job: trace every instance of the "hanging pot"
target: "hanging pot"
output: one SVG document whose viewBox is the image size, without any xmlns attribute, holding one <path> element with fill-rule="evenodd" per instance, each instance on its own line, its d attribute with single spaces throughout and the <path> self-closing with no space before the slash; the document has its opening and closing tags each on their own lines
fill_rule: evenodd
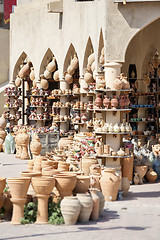
<svg viewBox="0 0 160 240">
<path fill-rule="evenodd" d="M 46 69 L 50 72 L 54 72 L 56 69 L 56 62 L 54 56 L 52 60 L 47 66 Z"/>
<path fill-rule="evenodd" d="M 84 79 L 86 82 L 87 83 L 92 83 L 93 81 L 93 75 L 91 73 L 87 72 L 86 74 L 85 72 Z"/>
<path fill-rule="evenodd" d="M 69 84 L 73 83 L 73 77 L 69 74 L 68 73 L 65 75 L 65 79 L 68 83 Z"/>
<path fill-rule="evenodd" d="M 44 90 L 48 89 L 49 85 L 48 81 L 45 79 L 41 79 L 41 86 Z"/>
<path fill-rule="evenodd" d="M 22 80 L 19 76 L 18 78 L 18 74 L 15 81 L 15 83 L 16 87 L 20 87 L 21 85 Z"/>
<path fill-rule="evenodd" d="M 28 63 L 24 65 L 19 72 L 19 74 L 18 74 L 20 78 L 23 78 L 27 76 L 28 74 L 29 76 L 30 70 L 31 62 L 26 62 Z"/>
<path fill-rule="evenodd" d="M 53 79 L 58 82 L 59 80 L 59 71 L 58 70 L 54 72 Z"/>
<path fill-rule="evenodd" d="M 44 76 L 47 80 L 48 79 L 52 78 L 52 73 L 50 72 L 46 69 L 44 72 Z"/>
<path fill-rule="evenodd" d="M 95 60 L 95 56 L 93 52 L 88 58 L 88 64 L 92 65 L 92 64 Z"/>
<path fill-rule="evenodd" d="M 75 69 L 77 69 L 79 65 L 79 62 L 77 57 L 75 53 L 74 57 L 71 62 L 71 66 Z"/>
<path fill-rule="evenodd" d="M 31 67 L 30 78 L 32 82 L 35 78 L 35 74 L 34 69 L 35 68 Z"/>
<path fill-rule="evenodd" d="M 73 75 L 75 71 L 75 70 L 71 64 L 67 69 L 67 73 L 71 75 Z"/>
</svg>

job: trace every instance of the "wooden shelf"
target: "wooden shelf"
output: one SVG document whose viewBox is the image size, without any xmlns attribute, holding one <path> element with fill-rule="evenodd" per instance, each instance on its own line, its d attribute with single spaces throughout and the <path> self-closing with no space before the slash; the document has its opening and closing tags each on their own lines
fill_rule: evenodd
<svg viewBox="0 0 160 240">
<path fill-rule="evenodd" d="M 105 155 L 96 155 L 96 157 L 110 158 L 123 158 L 121 159 L 132 157 L 130 155 L 122 156 L 120 156 L 116 155 L 118 156 L 107 155 L 103 154 Z"/>
<path fill-rule="evenodd" d="M 132 89 L 123 89 L 119 90 L 109 89 L 95 89 L 95 92 L 130 92 L 134 90 Z"/>
<path fill-rule="evenodd" d="M 117 132 L 119 133 L 115 132 L 93 132 L 96 134 L 100 134 L 113 135 L 130 135 L 130 132 Z"/>
<path fill-rule="evenodd" d="M 94 111 L 107 112 L 128 112 L 132 110 L 133 109 L 87 109 L 87 111 Z"/>
<path fill-rule="evenodd" d="M 73 122 L 70 124 L 75 125 L 85 125 L 87 123 L 73 123 Z"/>
<path fill-rule="evenodd" d="M 86 111 L 87 109 L 76 108 L 72 108 L 73 110 Z"/>
</svg>

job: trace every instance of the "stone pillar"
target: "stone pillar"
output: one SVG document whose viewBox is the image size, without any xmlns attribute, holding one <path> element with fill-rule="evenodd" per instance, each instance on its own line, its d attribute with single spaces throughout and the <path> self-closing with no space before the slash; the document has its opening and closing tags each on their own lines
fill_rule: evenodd
<svg viewBox="0 0 160 240">
<path fill-rule="evenodd" d="M 113 82 L 116 78 L 119 74 L 120 76 L 122 64 L 115 62 L 108 62 L 104 64 L 105 78 L 106 84 L 106 88 L 114 89 L 113 88 Z"/>
</svg>

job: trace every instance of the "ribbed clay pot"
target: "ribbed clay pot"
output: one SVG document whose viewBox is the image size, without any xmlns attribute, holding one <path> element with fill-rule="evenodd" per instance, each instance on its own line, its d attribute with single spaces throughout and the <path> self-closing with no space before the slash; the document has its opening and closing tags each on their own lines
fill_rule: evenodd
<svg viewBox="0 0 160 240">
<path fill-rule="evenodd" d="M 123 195 L 127 195 L 128 192 L 130 187 L 130 183 L 127 177 L 122 177 L 122 187 Z"/>
<path fill-rule="evenodd" d="M 115 174 L 115 170 L 111 168 L 110 168 L 103 170 L 103 174 L 100 181 L 102 192 L 105 197 L 105 200 L 108 201 L 115 201 L 117 197 L 120 181 L 120 178 Z"/>
<path fill-rule="evenodd" d="M 73 191 L 75 193 L 86 193 L 88 191 L 90 184 L 90 178 L 89 176 L 77 175 L 77 182 L 75 187 Z"/>
<path fill-rule="evenodd" d="M 81 204 L 77 197 L 73 197 L 72 196 L 68 197 L 64 197 L 64 198 L 61 202 L 61 210 L 64 220 L 65 224 L 68 225 L 72 225 L 76 224 L 81 208 Z"/>
<path fill-rule="evenodd" d="M 99 205 L 99 216 L 101 216 L 102 215 L 105 203 L 105 198 L 101 191 L 99 190 L 97 190 L 97 194 L 99 198 L 99 202 L 100 200 Z"/>
<path fill-rule="evenodd" d="M 77 179 L 76 175 L 69 174 L 71 175 L 63 174 L 58 174 L 56 175 L 55 176 L 56 181 L 55 185 L 61 197 L 64 198 L 65 196 L 69 196 L 72 195 L 72 192 L 76 185 Z"/>
<path fill-rule="evenodd" d="M 77 193 L 77 197 L 81 204 L 81 208 L 80 213 L 78 219 L 79 222 L 84 222 L 82 223 L 88 222 L 93 208 L 93 202 L 92 198 L 90 194 L 83 193 L 79 193 L 78 195 Z"/>
<path fill-rule="evenodd" d="M 147 173 L 146 176 L 147 180 L 152 183 L 154 183 L 156 181 L 157 177 L 157 173 L 154 171 L 152 170 L 154 169 L 150 169 Z"/>
<path fill-rule="evenodd" d="M 82 160 L 82 170 L 84 173 L 84 175 L 88 176 L 90 172 L 90 166 L 94 164 L 97 164 L 98 162 L 95 158 L 91 158 L 83 157 Z"/>
</svg>

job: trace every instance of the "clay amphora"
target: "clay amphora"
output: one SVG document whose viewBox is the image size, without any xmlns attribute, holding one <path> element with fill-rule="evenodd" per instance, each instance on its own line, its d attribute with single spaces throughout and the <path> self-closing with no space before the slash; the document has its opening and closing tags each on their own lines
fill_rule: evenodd
<svg viewBox="0 0 160 240">
<path fill-rule="evenodd" d="M 96 221 L 98 220 L 99 216 L 100 199 L 99 198 L 97 194 L 97 190 L 95 189 L 90 189 L 91 197 L 92 195 L 93 204 L 93 208 L 92 210 L 90 219 Z"/>
<path fill-rule="evenodd" d="M 120 181 L 120 178 L 115 174 L 115 170 L 111 168 L 110 168 L 103 170 L 103 174 L 100 181 L 102 192 L 105 197 L 105 200 L 108 201 L 115 201 L 117 197 Z"/>
<path fill-rule="evenodd" d="M 60 174 L 59 174 L 55 175 L 56 182 L 55 185 L 62 199 L 63 198 L 66 196 L 68 196 L 72 195 L 72 192 L 76 185 L 77 179 L 76 175 L 72 174 L 74 175 Z"/>
<path fill-rule="evenodd" d="M 97 164 L 98 162 L 95 158 L 87 157 L 89 158 L 85 157 L 82 157 L 82 170 L 84 173 L 84 175 L 88 176 L 90 172 L 90 166 L 94 164 Z"/>
<path fill-rule="evenodd" d="M 101 108 L 102 106 L 102 100 L 101 95 L 97 95 L 97 98 L 95 100 L 95 105 L 97 108 Z"/>
<path fill-rule="evenodd" d="M 90 194 L 83 193 L 79 193 L 78 192 L 77 197 L 81 204 L 81 208 L 80 213 L 78 219 L 79 222 L 88 222 L 93 208 L 93 202 L 92 198 Z"/>
<path fill-rule="evenodd" d="M 120 80 L 120 76 L 117 76 L 113 83 L 113 89 L 117 90 L 121 90 L 123 85 L 122 81 Z"/>
<path fill-rule="evenodd" d="M 103 101 L 103 105 L 105 106 L 105 109 L 109 109 L 109 107 L 111 102 L 109 97 L 107 96 L 106 95 Z"/>
<path fill-rule="evenodd" d="M 76 224 L 81 208 L 81 204 L 77 197 L 70 196 L 68 197 L 64 197 L 64 198 L 61 202 L 60 207 L 61 205 L 61 210 L 64 220 L 65 224 L 68 225 L 72 225 Z"/>
<path fill-rule="evenodd" d="M 157 177 L 157 173 L 155 171 L 154 172 L 152 168 L 147 172 L 146 177 L 149 182 L 154 183 L 156 181 Z"/>
<path fill-rule="evenodd" d="M 50 72 L 54 72 L 56 69 L 56 64 L 54 56 L 52 60 L 47 66 L 46 69 Z"/>
<path fill-rule="evenodd" d="M 99 207 L 99 216 L 101 216 L 102 215 L 105 203 L 105 198 L 101 191 L 99 190 L 97 190 L 97 194 L 99 198 L 100 202 Z"/>
<path fill-rule="evenodd" d="M 86 193 L 88 191 L 90 184 L 90 178 L 89 176 L 77 175 L 77 182 L 75 187 L 73 191 L 75 193 Z"/>
<path fill-rule="evenodd" d="M 122 185 L 123 195 L 127 195 L 128 192 L 130 187 L 130 183 L 127 177 L 122 177 Z"/>
<path fill-rule="evenodd" d="M 139 176 L 138 178 L 138 173 L 134 173 L 134 176 L 135 174 L 133 181 L 134 179 L 134 184 L 137 185 L 139 184 L 140 180 Z"/>
<path fill-rule="evenodd" d="M 111 101 L 111 107 L 112 109 L 116 109 L 118 106 L 118 102 L 117 97 L 118 96 L 114 95 Z"/>
</svg>

